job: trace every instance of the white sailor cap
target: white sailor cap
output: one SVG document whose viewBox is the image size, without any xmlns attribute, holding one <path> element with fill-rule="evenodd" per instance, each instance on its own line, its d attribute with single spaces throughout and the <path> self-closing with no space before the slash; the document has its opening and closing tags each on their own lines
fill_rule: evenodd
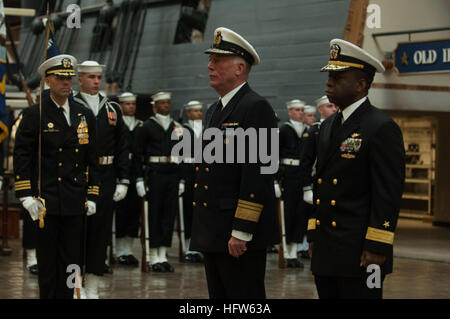
<svg viewBox="0 0 450 319">
<path fill-rule="evenodd" d="M 77 59 L 70 55 L 65 54 L 61 54 L 48 59 L 39 66 L 38 72 L 42 77 L 46 77 L 50 75 L 55 75 L 67 77 L 72 77 L 76 75 L 74 69 L 77 64 Z"/>
<path fill-rule="evenodd" d="M 152 103 L 151 101 L 152 106 L 155 102 L 162 100 L 170 100 L 171 98 L 171 93 L 169 92 L 159 92 L 151 96 L 152 98 Z"/>
<path fill-rule="evenodd" d="M 304 108 L 306 104 L 305 102 L 297 99 L 293 99 L 295 100 L 288 101 L 286 104 L 288 110 L 292 108 L 298 108 L 302 107 Z"/>
<path fill-rule="evenodd" d="M 196 100 L 192 101 L 191 101 L 184 105 L 186 110 L 195 109 L 201 109 L 203 108 L 203 104 L 199 101 L 194 101 Z"/>
<path fill-rule="evenodd" d="M 306 105 L 304 109 L 304 113 L 316 113 L 316 107 L 310 105 Z"/>
<path fill-rule="evenodd" d="M 101 65 L 97 62 L 88 60 L 78 65 L 78 72 L 81 73 L 98 73 L 98 72 L 102 73 L 105 66 L 106 65 Z"/>
<path fill-rule="evenodd" d="M 318 108 L 319 106 L 320 108 L 320 106 L 325 104 L 329 104 L 330 102 L 327 96 L 325 95 L 315 101 Z"/>
<path fill-rule="evenodd" d="M 136 101 L 136 95 L 133 94 L 129 92 L 123 92 L 118 98 L 120 103 L 121 102 Z"/>
<path fill-rule="evenodd" d="M 339 39 L 334 39 L 330 41 L 330 56 L 328 64 L 320 70 L 323 71 L 345 71 L 351 69 L 358 69 L 371 74 L 378 72 L 383 73 L 385 69 L 381 62 L 363 49 L 347 41 Z"/>
<path fill-rule="evenodd" d="M 214 38 L 212 47 L 206 50 L 205 53 L 209 54 L 228 55 L 236 55 L 241 57 L 245 60 L 251 65 L 256 65 L 260 63 L 260 59 L 258 54 L 252 45 L 240 35 L 233 31 L 227 28 L 223 27 L 218 27 L 214 32 Z"/>
</svg>

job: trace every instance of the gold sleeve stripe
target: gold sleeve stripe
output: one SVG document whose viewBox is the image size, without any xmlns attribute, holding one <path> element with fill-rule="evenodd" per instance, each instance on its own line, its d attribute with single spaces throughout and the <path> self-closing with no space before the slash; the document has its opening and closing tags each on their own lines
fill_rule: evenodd
<svg viewBox="0 0 450 319">
<path fill-rule="evenodd" d="M 30 184 L 30 180 L 24 180 L 26 181 L 21 181 L 15 182 L 16 187 L 17 186 Z"/>
<path fill-rule="evenodd" d="M 235 217 L 240 219 L 254 222 L 258 222 L 264 205 L 250 202 L 243 200 L 239 200 L 237 210 L 236 209 Z"/>
<path fill-rule="evenodd" d="M 308 224 L 307 228 L 308 232 L 310 230 L 315 230 L 316 228 L 316 219 L 314 218 L 312 218 L 308 220 Z"/>
<path fill-rule="evenodd" d="M 368 227 L 367 231 L 366 236 L 365 238 L 369 240 L 380 242 L 392 245 L 393 243 L 394 237 L 394 233 L 389 231 L 377 229 L 376 228 Z"/>
<path fill-rule="evenodd" d="M 248 207 L 252 207 L 257 209 L 261 209 L 262 211 L 262 209 L 264 206 L 264 205 L 248 201 L 243 200 L 239 200 L 238 202 L 238 206 L 241 205 L 246 205 Z"/>
<path fill-rule="evenodd" d="M 16 191 L 27 190 L 31 189 L 31 186 L 21 186 L 19 187 L 15 187 L 15 189 Z"/>
</svg>

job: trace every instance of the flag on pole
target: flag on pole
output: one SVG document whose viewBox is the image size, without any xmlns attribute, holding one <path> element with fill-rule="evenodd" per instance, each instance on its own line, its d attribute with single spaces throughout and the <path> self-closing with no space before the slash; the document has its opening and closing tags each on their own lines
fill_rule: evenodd
<svg viewBox="0 0 450 319">
<path fill-rule="evenodd" d="M 8 136 L 9 132 L 7 122 L 7 116 L 5 96 L 6 72 L 6 49 L 5 45 L 6 37 L 5 16 L 4 9 L 3 0 L 0 0 L 0 24 L 1 22 L 0 31 L 0 143 Z"/>
</svg>

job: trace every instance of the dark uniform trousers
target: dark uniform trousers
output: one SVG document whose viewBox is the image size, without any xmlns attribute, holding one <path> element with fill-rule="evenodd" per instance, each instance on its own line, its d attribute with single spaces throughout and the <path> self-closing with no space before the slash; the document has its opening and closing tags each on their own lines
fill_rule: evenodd
<svg viewBox="0 0 450 319">
<path fill-rule="evenodd" d="M 262 299 L 266 299 L 264 282 L 266 265 L 266 250 L 255 250 L 246 252 L 238 258 L 233 257 L 227 253 L 204 253 L 205 270 L 207 279 L 209 295 L 211 299 L 223 299 L 227 298 L 236 299 L 248 299 L 246 298 Z"/>
<path fill-rule="evenodd" d="M 108 161 L 100 163 L 100 177 L 101 183 L 99 199 L 96 209 L 96 214 L 89 216 L 87 224 L 87 260 L 86 271 L 99 276 L 103 275 L 105 270 L 105 263 L 107 246 L 112 244 L 112 225 L 114 209 L 113 195 L 118 181 L 126 181 L 125 184 L 129 184 L 130 161 L 129 157 L 130 151 L 128 143 L 129 130 L 123 120 L 122 113 L 119 107 L 113 104 L 107 102 L 100 108 L 96 117 L 98 147 L 97 152 L 98 159 L 113 156 L 114 158 L 112 164 Z M 89 108 L 88 104 L 80 93 L 75 96 L 75 100 Z M 104 98 L 99 94 L 99 105 Z"/>
<path fill-rule="evenodd" d="M 204 163 L 196 166 L 196 182 L 198 186 L 194 192 L 194 211 L 190 249 L 203 253 L 210 298 L 265 298 L 265 288 L 264 281 L 267 247 L 279 242 L 280 236 L 274 189 L 274 174 L 261 174 L 261 163 Z M 205 127 L 223 129 L 229 127 L 246 129 L 250 128 L 276 130 L 275 114 L 269 103 L 245 83 L 223 109 L 221 103 L 215 103 L 207 111 L 205 117 Z M 228 254 L 228 244 L 234 230 L 252 234 L 252 240 L 246 243 L 247 251 L 237 259 Z M 224 145 L 228 143 L 228 138 L 224 135 L 223 140 Z M 245 154 L 249 154 L 249 145 L 246 146 Z M 237 146 L 233 154 L 237 154 Z"/>
<path fill-rule="evenodd" d="M 42 100 L 42 115 L 40 115 L 39 105 L 34 105 L 24 110 L 22 120 L 17 131 L 14 152 L 15 191 L 18 198 L 38 195 L 38 154 L 40 119 L 42 124 L 41 129 L 42 142 L 41 163 L 41 196 L 45 201 L 47 211 L 44 221 L 44 228 L 37 230 L 37 256 L 39 272 L 38 277 L 40 293 L 40 298 L 73 298 L 73 290 L 67 287 L 66 279 L 70 275 L 66 271 L 67 266 L 71 264 L 78 264 L 81 269 L 82 261 L 81 256 L 83 225 L 86 200 L 97 201 L 99 191 L 98 180 L 98 160 L 96 154 L 96 127 L 93 113 L 77 103 L 69 101 L 71 126 L 69 126 L 62 109 L 57 107 L 49 97 Z M 87 183 L 85 172 L 89 167 L 89 178 Z"/>
<path fill-rule="evenodd" d="M 38 229 L 37 252 L 37 258 L 39 270 L 39 274 L 52 274 L 49 276 L 39 276 L 39 288 L 41 299 L 73 299 L 73 289 L 69 288 L 67 284 L 67 277 L 73 273 L 67 272 L 67 267 L 72 264 L 80 266 L 80 272 L 82 263 L 81 257 L 83 216 L 82 215 L 70 216 L 61 216 L 47 215 L 45 218 L 45 228 Z M 48 245 L 48 243 L 56 243 L 53 245 Z"/>
<path fill-rule="evenodd" d="M 33 221 L 31 218 L 30 214 L 22 207 L 21 208 L 21 212 L 23 224 L 22 243 L 22 247 L 25 249 L 36 249 L 37 247 L 37 239 L 38 225 L 38 221 Z"/>
<path fill-rule="evenodd" d="M 281 164 L 279 169 L 278 178 L 282 188 L 282 197 L 284 204 L 284 211 L 286 239 L 287 243 L 301 243 L 305 234 L 310 207 L 303 200 L 302 182 L 300 174 L 300 167 L 298 166 Z M 289 124 L 285 124 L 280 127 L 280 158 L 298 159 L 301 162 L 304 145 L 304 141 L 307 137 L 307 131 L 306 126 L 303 130 L 301 136 L 298 136 L 296 131 Z"/>
<path fill-rule="evenodd" d="M 162 246 L 171 247 L 174 226 L 178 203 L 178 193 L 180 177 L 179 164 L 167 162 L 152 163 L 150 158 L 169 158 L 171 155 L 172 147 L 179 141 L 171 139 L 172 132 L 177 128 L 182 129 L 181 125 L 172 121 L 167 130 L 163 128 L 155 117 L 151 117 L 138 129 L 137 153 L 135 157 L 138 162 L 137 173 L 138 179 L 143 178 L 148 189 L 146 196 L 148 200 L 148 223 L 150 238 L 149 243 L 151 248 L 158 248 Z"/>
<path fill-rule="evenodd" d="M 136 126 L 130 130 L 129 128 L 128 142 L 131 152 L 130 179 L 130 183 L 127 192 L 126 197 L 122 200 L 116 203 L 115 204 L 116 224 L 115 222 L 116 230 L 116 238 L 131 237 L 138 237 L 142 207 L 142 199 L 138 196 L 136 188 L 137 166 L 139 163 L 134 156 L 136 152 L 137 145 L 137 131 L 142 127 L 143 121 L 137 120 Z"/>
<path fill-rule="evenodd" d="M 368 273 L 359 266 L 363 250 L 385 256 L 386 260 L 379 268 L 380 279 L 393 271 L 393 242 L 404 184 L 405 168 L 403 137 L 397 124 L 384 113 L 371 105 L 368 99 L 359 106 L 341 126 L 338 114 L 332 115 L 323 122 L 320 128 L 317 161 L 317 173 L 314 182 L 314 211 L 308 223 L 308 241 L 313 242 L 311 269 L 316 279 L 319 296 L 326 298 L 382 298 L 381 288 L 368 289 L 366 282 Z"/>
</svg>

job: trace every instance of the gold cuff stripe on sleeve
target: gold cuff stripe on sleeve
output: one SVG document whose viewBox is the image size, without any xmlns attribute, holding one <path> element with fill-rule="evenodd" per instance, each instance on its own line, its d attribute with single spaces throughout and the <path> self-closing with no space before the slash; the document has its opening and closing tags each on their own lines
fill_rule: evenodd
<svg viewBox="0 0 450 319">
<path fill-rule="evenodd" d="M 316 228 L 316 219 L 314 218 L 312 218 L 308 220 L 308 224 L 307 228 L 308 232 L 310 230 L 315 230 Z"/>
<path fill-rule="evenodd" d="M 394 237 L 394 233 L 389 231 L 382 230 L 370 227 L 368 227 L 367 231 L 366 236 L 365 238 L 369 240 L 380 242 L 392 245 L 393 243 Z"/>
<path fill-rule="evenodd" d="M 247 201 L 243 200 L 239 200 L 238 202 L 238 206 L 235 215 L 235 217 L 240 219 L 254 222 L 258 222 L 264 205 Z"/>
<path fill-rule="evenodd" d="M 90 195 L 99 195 L 99 192 L 93 191 L 88 191 L 87 194 Z"/>
<path fill-rule="evenodd" d="M 16 187 L 17 186 L 30 184 L 30 180 L 24 180 L 26 181 L 21 181 L 15 182 Z"/>
<path fill-rule="evenodd" d="M 29 186 L 23 186 L 19 187 L 15 187 L 16 192 L 17 191 L 26 190 L 30 190 L 31 188 L 31 186 L 27 187 Z"/>
<path fill-rule="evenodd" d="M 264 205 L 253 202 L 243 200 L 239 200 L 238 202 L 238 206 L 241 205 L 246 205 L 247 207 L 251 207 L 253 208 L 263 210 L 261 209 L 265 206 Z"/>
</svg>

